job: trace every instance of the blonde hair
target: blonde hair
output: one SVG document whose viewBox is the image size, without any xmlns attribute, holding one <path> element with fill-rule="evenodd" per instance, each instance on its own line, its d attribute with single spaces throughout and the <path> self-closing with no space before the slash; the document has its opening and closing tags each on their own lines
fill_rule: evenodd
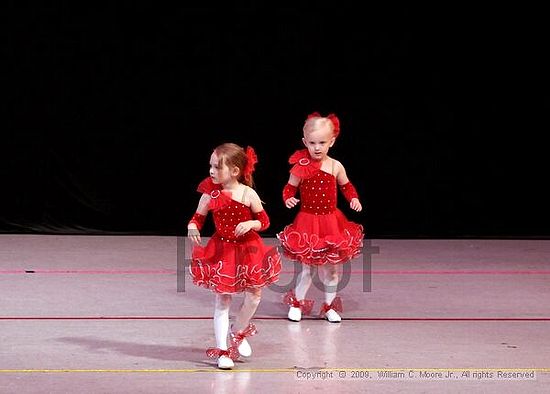
<svg viewBox="0 0 550 394">
<path fill-rule="evenodd" d="M 238 181 L 248 186 L 253 187 L 254 185 L 253 178 L 251 173 L 247 176 L 245 176 L 245 169 L 248 164 L 249 159 L 244 149 L 239 145 L 232 143 L 225 143 L 216 147 L 214 151 L 218 157 L 220 166 L 226 165 L 229 167 L 237 167 L 239 170 Z"/>
<path fill-rule="evenodd" d="M 308 116 L 304 124 L 303 129 L 304 134 L 308 134 L 323 128 L 328 127 L 334 137 L 338 137 L 340 130 L 340 126 L 339 119 L 333 114 L 331 114 L 326 117 L 324 117 L 317 113 L 313 113 Z"/>
</svg>

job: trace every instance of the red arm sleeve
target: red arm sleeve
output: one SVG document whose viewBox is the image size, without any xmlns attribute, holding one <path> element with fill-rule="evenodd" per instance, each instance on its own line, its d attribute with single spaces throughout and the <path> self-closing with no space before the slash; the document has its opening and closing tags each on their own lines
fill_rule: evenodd
<svg viewBox="0 0 550 394">
<path fill-rule="evenodd" d="M 197 226 L 198 230 L 201 230 L 204 224 L 206 216 L 196 212 L 193 216 L 189 222 L 189 224 L 193 223 Z"/>
<path fill-rule="evenodd" d="M 297 189 L 297 187 L 288 183 L 284 186 L 282 196 L 283 194 L 283 202 L 287 203 L 286 202 L 286 200 L 290 198 L 295 196 Z"/>
<path fill-rule="evenodd" d="M 354 198 L 359 198 L 357 192 L 355 188 L 351 182 L 349 182 L 343 185 L 340 185 L 340 189 L 347 201 L 349 202 Z"/>
<path fill-rule="evenodd" d="M 268 228 L 270 224 L 270 221 L 268 216 L 264 209 L 261 211 L 256 213 L 252 213 L 255 220 L 259 220 L 261 224 L 261 228 L 257 231 L 262 231 Z"/>
</svg>

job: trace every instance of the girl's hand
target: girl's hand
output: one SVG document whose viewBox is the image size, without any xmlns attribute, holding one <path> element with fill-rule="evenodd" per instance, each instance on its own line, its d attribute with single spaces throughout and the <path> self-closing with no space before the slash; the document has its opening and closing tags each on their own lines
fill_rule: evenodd
<svg viewBox="0 0 550 394">
<path fill-rule="evenodd" d="M 352 198 L 352 200 L 350 202 L 350 208 L 358 212 L 359 212 L 362 210 L 362 206 L 358 198 Z"/>
<path fill-rule="evenodd" d="M 189 227 L 188 228 L 188 235 L 187 235 L 190 240 L 197 245 L 200 245 L 201 243 L 201 238 L 199 230 L 197 228 Z"/>
<path fill-rule="evenodd" d="M 250 220 L 248 221 L 241 222 L 236 226 L 234 234 L 238 237 L 241 236 L 245 234 L 255 227 L 255 225 L 259 222 L 256 220 Z"/>
<path fill-rule="evenodd" d="M 285 202 L 285 206 L 290 209 L 294 207 L 298 204 L 300 200 L 294 197 L 290 197 L 292 198 L 288 198 Z"/>
</svg>

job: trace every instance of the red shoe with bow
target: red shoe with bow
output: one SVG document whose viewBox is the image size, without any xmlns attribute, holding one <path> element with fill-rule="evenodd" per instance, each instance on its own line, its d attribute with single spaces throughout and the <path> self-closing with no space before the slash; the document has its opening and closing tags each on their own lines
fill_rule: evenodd
<svg viewBox="0 0 550 394">
<path fill-rule="evenodd" d="M 252 323 L 249 323 L 247 327 L 243 330 L 240 330 L 236 332 L 231 331 L 230 336 L 231 343 L 234 348 L 238 349 L 238 353 L 243 357 L 247 357 L 251 356 L 252 352 L 251 346 L 245 338 L 255 335 L 257 332 L 256 326 Z"/>
<path fill-rule="evenodd" d="M 314 301 L 305 299 L 301 300 L 297 299 L 293 291 L 292 290 L 285 294 L 282 302 L 290 306 L 288 314 L 288 319 L 292 321 L 298 322 L 302 319 L 302 314 L 309 315 L 313 307 Z"/>
<path fill-rule="evenodd" d="M 211 358 L 218 358 L 217 364 L 219 369 L 230 369 L 234 367 L 234 360 L 237 360 L 239 356 L 239 353 L 236 347 L 228 347 L 230 349 L 224 350 L 217 348 L 208 348 L 206 351 L 207 356 Z"/>
<path fill-rule="evenodd" d="M 323 317 L 329 321 L 333 323 L 337 323 L 341 322 L 341 316 L 336 312 L 343 312 L 342 302 L 340 297 L 336 297 L 330 305 L 323 303 L 320 312 L 320 317 Z"/>
</svg>

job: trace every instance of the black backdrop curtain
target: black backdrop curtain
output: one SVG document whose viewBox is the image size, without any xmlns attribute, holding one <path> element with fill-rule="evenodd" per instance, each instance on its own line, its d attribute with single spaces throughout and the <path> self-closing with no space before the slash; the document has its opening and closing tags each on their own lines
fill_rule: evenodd
<svg viewBox="0 0 550 394">
<path fill-rule="evenodd" d="M 255 147 L 260 160 L 255 174 L 256 186 L 273 224 L 266 234 L 272 236 L 296 214 L 282 206 L 281 191 L 288 178 L 288 156 L 301 146 L 301 127 L 308 112 L 336 113 L 342 121 L 342 133 L 330 154 L 344 164 L 366 207 L 360 215 L 349 210 L 340 195 L 339 206 L 350 219 L 363 223 L 370 237 L 550 237 L 547 183 L 548 160 L 543 136 L 549 129 L 548 66 L 545 55 L 548 31 L 532 10 L 526 20 L 520 12 L 424 10 L 407 6 L 354 8 L 241 8 L 237 9 L 191 8 L 164 9 L 159 6 L 130 4 L 126 7 L 10 6 L 5 99 L 8 103 L 2 140 L 2 179 L 0 233 L 135 234 L 184 234 L 199 197 L 194 188 L 207 175 L 209 155 L 217 144 L 228 141 Z"/>
</svg>

